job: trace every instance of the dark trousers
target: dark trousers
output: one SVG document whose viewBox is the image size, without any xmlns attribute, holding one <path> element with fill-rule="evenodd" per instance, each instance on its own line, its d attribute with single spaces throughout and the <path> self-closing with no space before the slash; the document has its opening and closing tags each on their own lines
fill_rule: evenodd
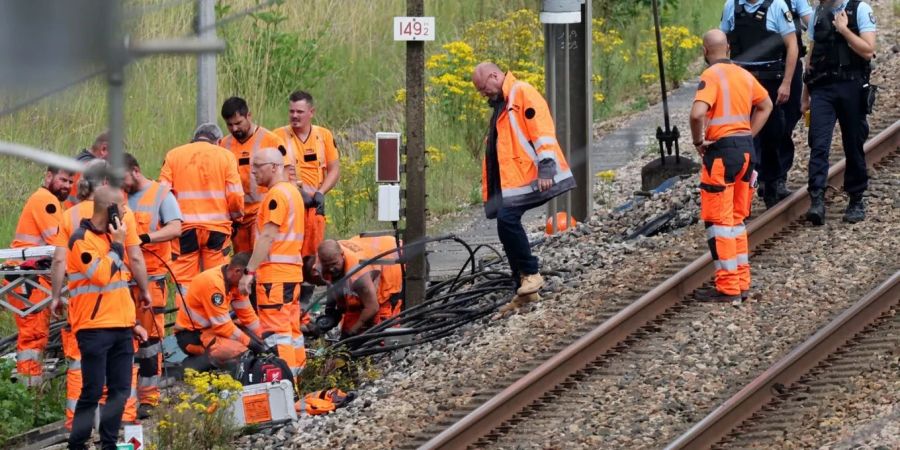
<svg viewBox="0 0 900 450">
<path fill-rule="evenodd" d="M 774 106 L 773 110 L 764 126 L 754 139 L 754 146 L 756 155 L 758 178 L 761 183 L 768 184 L 780 179 L 790 169 L 782 166 L 784 157 L 782 149 L 785 137 L 790 140 L 790 130 L 786 130 L 785 105 L 775 105 L 777 97 L 777 91 L 781 83 L 779 79 L 760 80 L 760 84 L 766 89 Z M 769 185 L 764 187 L 768 189 Z"/>
<path fill-rule="evenodd" d="M 802 116 L 801 110 L 802 82 L 802 75 L 803 71 L 802 58 L 798 58 L 798 60 L 791 83 L 790 98 L 782 107 L 784 114 L 784 130 L 779 155 L 781 174 L 780 178 L 785 179 L 793 164 L 795 152 L 795 147 L 792 135 L 794 129 Z"/>
<path fill-rule="evenodd" d="M 809 141 L 810 153 L 808 186 L 810 190 L 820 190 L 825 188 L 829 166 L 829 154 L 836 120 L 840 125 L 843 148 L 847 163 L 843 189 L 850 194 L 863 193 L 868 187 L 868 177 L 863 148 L 864 142 L 868 138 L 869 128 L 866 119 L 864 99 L 862 95 L 862 81 L 847 80 L 828 83 L 820 86 L 815 86 L 810 89 L 811 103 L 811 122 L 809 132 Z"/>
<path fill-rule="evenodd" d="M 77 332 L 76 337 L 81 355 L 83 381 L 81 394 L 77 402 L 68 443 L 70 449 L 82 449 L 90 437 L 95 412 L 105 384 L 108 391 L 107 401 L 101 412 L 99 430 L 101 439 L 102 449 L 115 449 L 119 429 L 126 401 L 131 392 L 132 370 L 134 355 L 132 328 L 116 328 L 114 329 L 85 329 Z"/>
<path fill-rule="evenodd" d="M 497 213 L 497 232 L 508 260 L 517 288 L 520 283 L 520 276 L 538 273 L 539 269 L 537 258 L 532 255 L 529 241 L 521 221 L 523 214 L 534 206 L 521 206 L 517 207 L 500 207 Z"/>
</svg>

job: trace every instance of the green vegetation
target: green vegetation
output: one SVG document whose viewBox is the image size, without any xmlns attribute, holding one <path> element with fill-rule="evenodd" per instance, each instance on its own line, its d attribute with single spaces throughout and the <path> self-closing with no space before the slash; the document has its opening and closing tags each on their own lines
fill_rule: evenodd
<svg viewBox="0 0 900 450">
<path fill-rule="evenodd" d="M 2 359 L 0 363 L 0 448 L 10 438 L 33 428 L 57 421 L 64 417 L 65 392 L 65 378 L 59 378 L 45 382 L 36 389 L 29 389 L 22 384 L 14 383 L 11 379 L 15 364 L 13 360 Z"/>
</svg>

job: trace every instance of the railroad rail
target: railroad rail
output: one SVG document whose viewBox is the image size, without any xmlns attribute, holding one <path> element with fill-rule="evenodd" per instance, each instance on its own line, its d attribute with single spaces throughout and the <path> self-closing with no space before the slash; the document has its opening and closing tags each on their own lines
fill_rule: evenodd
<svg viewBox="0 0 900 450">
<path fill-rule="evenodd" d="M 900 270 L 893 275 L 776 363 L 669 445 L 665 449 L 707 448 L 714 445 L 767 404 L 781 395 L 811 369 L 843 346 L 852 338 L 896 305 L 900 299 Z"/>
<path fill-rule="evenodd" d="M 630 336 L 678 305 L 697 288 L 707 282 L 715 274 L 711 255 L 707 253 L 692 262 L 610 318 L 585 334 L 473 410 L 451 415 L 456 421 L 436 435 L 417 437 L 411 444 L 423 448 L 463 448 L 475 443 L 492 432 L 527 407 L 549 393 L 572 376 L 608 352 L 618 348 L 628 341 Z M 806 188 L 802 186 L 789 197 L 754 220 L 747 226 L 751 251 L 785 229 L 808 209 L 810 201 Z M 871 166 L 900 148 L 900 122 L 892 116 L 893 123 L 865 144 L 867 165 Z M 828 184 L 837 187 L 842 183 L 847 161 L 841 160 L 829 169 Z"/>
</svg>

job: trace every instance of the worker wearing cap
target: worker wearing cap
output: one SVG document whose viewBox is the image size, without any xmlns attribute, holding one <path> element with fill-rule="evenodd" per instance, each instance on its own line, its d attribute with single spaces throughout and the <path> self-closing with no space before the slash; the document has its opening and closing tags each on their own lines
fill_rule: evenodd
<svg viewBox="0 0 900 450">
<path fill-rule="evenodd" d="M 750 271 L 747 235 L 743 220 L 749 215 L 752 196 L 751 185 L 754 181 L 753 137 L 762 129 L 773 107 L 767 91 L 750 73 L 728 59 L 729 47 L 726 35 L 721 30 L 711 30 L 703 36 L 704 59 L 711 65 L 702 73 L 690 115 L 691 131 L 695 147 L 703 159 L 700 177 L 701 219 L 705 223 L 708 241 L 716 271 L 715 288 L 698 292 L 695 297 L 702 301 L 725 301 L 737 304 L 749 295 Z"/>
<path fill-rule="evenodd" d="M 233 237 L 235 252 L 253 251 L 256 232 L 256 214 L 267 188 L 255 180 L 250 164 L 254 154 L 264 148 L 274 148 L 279 150 L 283 156 L 282 167 L 294 166 L 296 162 L 287 156 L 283 140 L 271 131 L 253 123 L 252 116 L 246 101 L 239 97 L 231 97 L 224 102 L 221 109 L 221 115 L 227 126 L 230 134 L 219 141 L 219 145 L 232 152 L 237 160 L 244 193 L 244 203 L 243 218 L 235 223 Z"/>
<path fill-rule="evenodd" d="M 771 207 L 790 194 L 785 184 L 790 165 L 783 166 L 784 162 L 792 163 L 792 148 L 783 148 L 785 141 L 790 141 L 793 129 L 787 127 L 785 111 L 781 105 L 788 105 L 791 95 L 798 96 L 800 92 L 791 92 L 792 85 L 799 55 L 797 31 L 791 10 L 785 0 L 726 0 L 720 27 L 727 35 L 733 62 L 751 73 L 767 91 L 772 102 L 776 105 L 765 126 L 754 141 L 756 155 L 754 159 L 763 188 L 763 198 L 766 206 Z"/>
<path fill-rule="evenodd" d="M 244 195 L 236 158 L 229 152 L 216 144 L 222 135 L 218 125 L 207 123 L 199 126 L 194 132 L 190 143 L 172 149 L 166 155 L 159 176 L 160 185 L 171 190 L 175 196 L 183 218 L 181 236 L 172 243 L 173 260 L 171 265 L 174 277 L 181 294 L 185 295 L 193 277 L 205 270 L 226 263 L 232 248 L 231 235 L 233 222 L 241 219 L 244 207 Z"/>
<path fill-rule="evenodd" d="M 41 187 L 28 198 L 19 217 L 11 247 L 16 248 L 28 248 L 48 245 L 57 234 L 62 217 L 62 209 L 61 202 L 67 198 L 71 189 L 73 173 L 50 166 L 45 173 Z M 16 368 L 19 382 L 31 387 L 41 385 L 43 370 L 42 356 L 49 339 L 49 330 L 50 308 L 44 308 L 24 316 L 14 315 L 18 331 L 16 350 Z M 11 305 L 23 310 L 30 307 L 16 296 L 22 295 L 33 305 L 45 300 L 48 296 L 45 291 L 26 284 L 24 289 L 17 289 L 8 299 Z M 51 288 L 50 281 L 44 277 L 39 277 L 37 281 L 49 290 Z"/>
</svg>

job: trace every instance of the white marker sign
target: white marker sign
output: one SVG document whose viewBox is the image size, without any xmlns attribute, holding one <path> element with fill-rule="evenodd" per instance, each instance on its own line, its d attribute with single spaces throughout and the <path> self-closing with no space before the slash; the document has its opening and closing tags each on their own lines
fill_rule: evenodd
<svg viewBox="0 0 900 450">
<path fill-rule="evenodd" d="M 394 41 L 431 41 L 435 40 L 435 17 L 394 17 Z"/>
</svg>

